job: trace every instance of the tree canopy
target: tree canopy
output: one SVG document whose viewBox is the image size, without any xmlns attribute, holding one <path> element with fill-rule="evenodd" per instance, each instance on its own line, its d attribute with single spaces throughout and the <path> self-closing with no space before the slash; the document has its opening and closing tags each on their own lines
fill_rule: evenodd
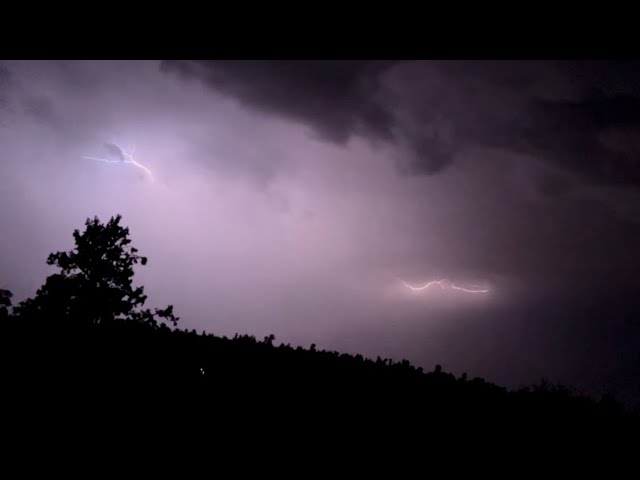
<svg viewBox="0 0 640 480">
<path fill-rule="evenodd" d="M 11 302 L 12 294 L 9 290 L 0 289 L 0 320 L 4 320 L 4 319 L 8 318 L 9 312 L 11 306 Z"/>
<path fill-rule="evenodd" d="M 49 276 L 34 298 L 25 300 L 15 308 L 17 315 L 34 320 L 52 318 L 74 322 L 101 323 L 120 320 L 129 320 L 143 323 L 158 327 L 158 321 L 171 323 L 175 326 L 178 321 L 171 306 L 153 311 L 144 307 L 147 297 L 144 293 L 144 286 L 133 286 L 134 267 L 139 264 L 143 266 L 147 264 L 147 258 L 138 254 L 138 250 L 131 246 L 128 228 L 121 225 L 121 216 L 117 215 L 104 224 L 97 218 L 87 219 L 83 233 L 76 229 L 73 233 L 75 244 L 74 250 L 51 253 L 47 260 L 47 264 L 58 267 L 60 271 Z"/>
</svg>

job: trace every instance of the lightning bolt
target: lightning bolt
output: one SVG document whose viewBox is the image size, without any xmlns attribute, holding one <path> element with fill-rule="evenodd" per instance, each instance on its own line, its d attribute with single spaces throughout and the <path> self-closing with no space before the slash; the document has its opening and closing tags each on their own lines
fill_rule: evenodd
<svg viewBox="0 0 640 480">
<path fill-rule="evenodd" d="M 454 284 L 450 280 L 444 279 L 431 281 L 421 286 L 413 286 L 402 280 L 398 279 L 403 285 L 413 291 L 421 291 L 426 289 L 434 285 L 440 286 L 443 290 L 447 287 L 454 290 L 462 291 L 466 293 L 487 293 L 490 291 L 488 289 L 480 288 L 479 287 L 471 289 L 458 286 Z"/>
<path fill-rule="evenodd" d="M 123 163 L 132 165 L 142 170 L 149 175 L 149 176 L 153 181 L 153 174 L 150 169 L 136 161 L 133 157 L 133 153 L 134 149 L 132 147 L 131 153 L 126 152 L 126 151 L 117 145 L 113 144 L 107 144 L 107 147 L 120 159 L 112 159 L 88 156 L 82 157 L 85 159 L 103 162 L 106 163 Z"/>
</svg>

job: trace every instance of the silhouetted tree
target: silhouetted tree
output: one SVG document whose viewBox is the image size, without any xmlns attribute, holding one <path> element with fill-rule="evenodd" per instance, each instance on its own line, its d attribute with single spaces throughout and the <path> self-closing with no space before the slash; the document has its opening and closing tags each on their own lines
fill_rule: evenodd
<svg viewBox="0 0 640 480">
<path fill-rule="evenodd" d="M 11 301 L 12 295 L 11 291 L 0 289 L 0 320 L 6 320 L 9 316 L 11 305 Z"/>
<path fill-rule="evenodd" d="M 157 326 L 157 317 L 176 325 L 178 320 L 173 314 L 173 307 L 151 310 L 142 308 L 147 298 L 142 287 L 133 287 L 132 282 L 135 264 L 147 265 L 147 258 L 137 254 L 138 250 L 130 246 L 129 229 L 120 225 L 121 215 L 110 218 L 106 224 L 102 224 L 97 217 L 87 220 L 85 232 L 74 230 L 75 249 L 68 252 L 58 252 L 50 254 L 46 263 L 58 267 L 60 272 L 49 276 L 34 298 L 22 302 L 17 309 L 19 315 L 33 319 L 57 318 L 78 322 L 101 323 L 116 320 L 131 320 Z"/>
</svg>

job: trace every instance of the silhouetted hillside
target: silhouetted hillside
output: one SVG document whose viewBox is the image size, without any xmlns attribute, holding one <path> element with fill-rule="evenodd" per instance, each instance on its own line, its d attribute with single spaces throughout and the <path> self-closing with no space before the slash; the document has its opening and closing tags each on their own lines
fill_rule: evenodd
<svg viewBox="0 0 640 480">
<path fill-rule="evenodd" d="M 373 421 L 380 427 L 393 428 L 401 424 L 413 430 L 438 424 L 460 427 L 506 428 L 521 431 L 592 432 L 631 426 L 637 419 L 626 414 L 618 404 L 606 398 L 599 402 L 572 394 L 561 388 L 537 388 L 512 392 L 478 378 L 458 378 L 439 369 L 426 373 L 405 361 L 397 363 L 379 359 L 375 361 L 356 356 L 273 344 L 271 337 L 259 342 L 249 335 L 229 338 L 120 321 L 107 324 L 66 326 L 52 320 L 36 327 L 11 320 L 4 326 L 2 339 L 4 391 L 16 393 L 21 408 L 30 403 L 61 409 L 100 411 L 102 416 L 129 414 L 180 412 L 185 415 L 195 415 L 200 423 L 222 421 L 233 413 L 247 420 L 265 416 L 319 426 L 325 421 L 344 420 L 363 427 Z"/>
<path fill-rule="evenodd" d="M 376 360 L 334 352 L 275 344 L 273 335 L 260 341 L 248 335 L 229 338 L 177 329 L 156 320 L 165 319 L 176 325 L 171 307 L 153 312 L 142 308 L 145 299 L 142 287 L 132 287 L 133 264 L 147 261 L 128 246 L 128 231 L 118 225 L 119 217 L 104 225 L 95 220 L 87 222 L 87 232 L 74 234 L 77 247 L 73 252 L 52 254 L 48 262 L 61 267 L 61 273 L 50 276 L 35 297 L 11 309 L 9 292 L 0 294 L 2 377 L 8 423 L 18 429 L 41 428 L 51 422 L 67 430 L 72 424 L 95 430 L 115 425 L 146 426 L 154 431 L 188 428 L 192 431 L 217 432 L 230 426 L 236 431 L 253 431 L 265 427 L 313 437 L 355 435 L 363 441 L 378 438 L 396 442 L 436 435 L 481 439 L 491 434 L 514 439 L 542 437 L 549 441 L 613 442 L 638 433 L 638 416 L 629 414 L 609 396 L 598 401 L 570 393 L 567 389 L 543 385 L 513 392 L 478 378 L 456 377 L 438 367 L 427 373 L 405 361 Z"/>
</svg>

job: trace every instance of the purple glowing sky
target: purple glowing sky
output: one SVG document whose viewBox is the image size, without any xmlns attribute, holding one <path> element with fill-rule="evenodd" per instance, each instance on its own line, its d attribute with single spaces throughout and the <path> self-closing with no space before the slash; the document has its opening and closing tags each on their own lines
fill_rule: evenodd
<svg viewBox="0 0 640 480">
<path fill-rule="evenodd" d="M 105 219 L 120 212 L 137 248 L 151 261 L 136 277 L 148 290 L 150 305 L 173 303 L 184 327 L 224 334 L 276 335 L 278 341 L 409 360 L 430 369 L 437 362 L 455 373 L 467 372 L 509 385 L 533 382 L 543 376 L 595 391 L 606 387 L 637 399 L 636 377 L 640 342 L 637 311 L 640 232 L 637 119 L 630 100 L 627 110 L 587 99 L 590 87 L 607 77 L 613 84 L 603 86 L 604 95 L 640 98 L 628 78 L 636 72 L 609 66 L 544 62 L 408 62 L 386 63 L 364 62 L 361 68 L 314 64 L 312 76 L 298 65 L 276 68 L 260 62 L 196 64 L 168 62 L 6 62 L 0 64 L 0 225 L 0 287 L 12 290 L 18 300 L 34 293 L 49 272 L 44 260 L 50 251 L 71 248 L 71 232 L 93 214 Z M 104 144 L 115 140 L 135 149 L 135 159 L 154 173 L 152 179 L 139 168 L 84 159 L 104 154 Z M 457 285 L 480 285 L 490 291 L 480 296 L 441 287 L 413 293 L 397 280 L 416 285 L 445 278 Z M 603 124 L 603 110 L 612 120 Z"/>
</svg>

